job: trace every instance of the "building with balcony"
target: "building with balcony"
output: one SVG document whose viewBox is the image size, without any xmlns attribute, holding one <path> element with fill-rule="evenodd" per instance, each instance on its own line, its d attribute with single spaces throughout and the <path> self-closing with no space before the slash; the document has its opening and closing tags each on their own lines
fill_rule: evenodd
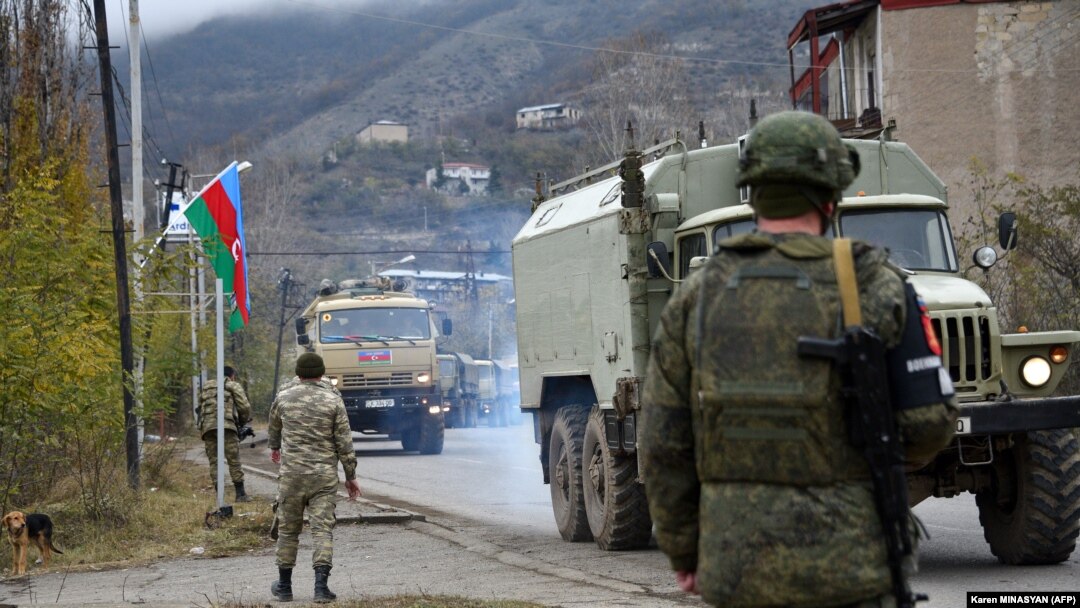
<svg viewBox="0 0 1080 608">
<path fill-rule="evenodd" d="M 790 93 L 793 106 L 829 117 L 846 137 L 890 137 L 908 143 L 947 184 L 956 221 L 972 210 L 971 163 L 976 158 L 993 177 L 1015 172 L 1040 185 L 1058 185 L 1077 181 L 1080 151 L 1073 138 L 1080 129 L 1080 113 L 1073 98 L 1080 87 L 1080 1 L 922 0 L 854 0 L 807 10 L 787 36 L 792 76 Z"/>
<path fill-rule="evenodd" d="M 516 114 L 517 129 L 529 129 L 548 130 L 570 128 L 576 125 L 581 117 L 580 111 L 565 104 L 557 103 L 523 108 L 519 109 Z"/>
</svg>

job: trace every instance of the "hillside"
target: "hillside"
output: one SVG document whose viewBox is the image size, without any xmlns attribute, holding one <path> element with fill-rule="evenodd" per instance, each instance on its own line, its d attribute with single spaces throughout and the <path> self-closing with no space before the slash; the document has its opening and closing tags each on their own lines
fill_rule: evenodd
<svg viewBox="0 0 1080 608">
<path fill-rule="evenodd" d="M 575 2 L 562 0 L 537 3 L 518 0 L 464 0 L 451 2 L 365 4 L 355 9 L 332 9 L 308 3 L 295 12 L 218 19 L 155 45 L 153 61 L 178 154 L 191 147 L 221 145 L 232 140 L 249 144 L 266 143 L 269 150 L 316 158 L 333 142 L 380 118 L 406 122 L 417 137 L 453 134 L 459 117 L 496 111 L 493 121 L 510 121 L 515 107 L 579 99 L 592 78 L 593 50 L 637 32 L 660 33 L 669 43 L 663 54 L 685 57 L 690 86 L 686 93 L 701 119 L 718 118 L 718 111 L 729 109 L 745 116 L 748 96 L 774 96 L 787 86 L 785 37 L 797 17 L 812 4 L 802 0 L 750 0 L 665 2 L 657 0 Z"/>
<path fill-rule="evenodd" d="M 536 174 L 556 182 L 611 160 L 624 149 L 623 126 L 633 116 L 639 145 L 680 132 L 693 141 L 699 119 L 713 142 L 730 140 L 744 132 L 751 98 L 763 112 L 784 107 L 789 75 L 784 39 L 797 18 L 812 4 L 802 0 L 569 1 L 486 0 L 379 2 L 336 10 L 308 2 L 295 10 L 212 20 L 190 32 L 154 43 L 155 96 L 149 100 L 147 126 L 170 160 L 179 160 L 193 173 L 211 172 L 221 162 L 242 156 L 262 168 L 246 181 L 250 220 L 252 251 L 417 252 L 417 267 L 462 270 L 469 250 L 502 252 L 473 257 L 479 268 L 510 274 L 509 242 L 526 218 Z M 424 171 L 442 160 L 483 163 L 498 171 L 502 188 L 489 197 L 452 199 L 425 188 Z M 514 116 L 518 107 L 566 101 L 581 109 L 585 117 L 578 128 L 559 134 L 516 130 Z M 271 260 L 309 271 L 308 280 L 361 273 L 373 261 L 393 259 L 392 253 L 263 258 L 269 274 Z M 377 119 L 408 123 L 411 141 L 405 146 L 358 147 L 353 136 Z M 157 92 L 167 112 L 168 124 L 163 124 Z M 279 219 L 267 225 L 266 213 Z"/>
</svg>

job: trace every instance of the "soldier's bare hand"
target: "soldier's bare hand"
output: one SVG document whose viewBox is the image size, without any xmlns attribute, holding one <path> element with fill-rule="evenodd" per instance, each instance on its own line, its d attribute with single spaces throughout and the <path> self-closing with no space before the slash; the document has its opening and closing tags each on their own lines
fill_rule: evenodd
<svg viewBox="0 0 1080 608">
<path fill-rule="evenodd" d="M 362 494 L 361 490 L 360 485 L 357 479 L 353 479 L 345 482 L 345 484 L 349 497 L 349 501 L 355 501 Z"/>
<path fill-rule="evenodd" d="M 270 459 L 272 463 L 276 464 L 280 464 L 281 457 L 280 454 L 280 450 L 271 450 L 270 455 Z"/>
</svg>

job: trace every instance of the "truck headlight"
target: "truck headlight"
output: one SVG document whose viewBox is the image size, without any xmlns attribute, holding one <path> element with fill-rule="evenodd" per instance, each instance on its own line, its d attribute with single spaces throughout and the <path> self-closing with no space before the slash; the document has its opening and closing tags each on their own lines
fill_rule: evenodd
<svg viewBox="0 0 1080 608">
<path fill-rule="evenodd" d="M 976 265 L 983 269 L 987 269 L 993 266 L 996 262 L 998 258 L 996 250 L 989 246 L 985 246 L 977 249 L 973 255 L 973 260 Z"/>
<path fill-rule="evenodd" d="M 1020 369 L 1021 377 L 1025 384 L 1033 388 L 1038 388 L 1046 384 L 1049 380 L 1051 376 L 1051 367 L 1049 361 L 1045 358 L 1041 356 L 1032 356 L 1023 361 Z"/>
<path fill-rule="evenodd" d="M 431 405 L 428 410 L 430 414 L 435 415 L 439 414 L 442 410 L 441 406 L 435 405 Z"/>
<path fill-rule="evenodd" d="M 418 383 L 424 384 L 428 383 L 431 379 L 431 375 L 426 372 L 422 372 L 417 375 L 416 379 Z"/>
<path fill-rule="evenodd" d="M 330 377 L 330 381 L 332 385 L 336 387 L 339 383 L 339 379 L 336 377 Z"/>
</svg>

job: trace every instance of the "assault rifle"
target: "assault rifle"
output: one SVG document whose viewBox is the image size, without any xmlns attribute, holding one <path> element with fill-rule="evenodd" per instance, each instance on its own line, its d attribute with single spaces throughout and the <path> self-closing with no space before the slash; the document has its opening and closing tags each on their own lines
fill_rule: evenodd
<svg viewBox="0 0 1080 608">
<path fill-rule="evenodd" d="M 907 585 L 902 561 L 913 554 L 910 530 L 907 484 L 903 468 L 904 456 L 891 403 L 884 343 L 875 333 L 862 326 L 850 326 L 841 338 L 835 340 L 807 337 L 798 337 L 798 351 L 799 356 L 832 359 L 840 368 L 843 381 L 842 395 L 846 405 L 850 439 L 854 447 L 861 450 L 868 464 L 872 479 L 875 501 L 885 535 L 887 558 L 898 608 L 913 608 L 917 602 L 929 600 L 925 594 L 913 594 Z"/>
</svg>

